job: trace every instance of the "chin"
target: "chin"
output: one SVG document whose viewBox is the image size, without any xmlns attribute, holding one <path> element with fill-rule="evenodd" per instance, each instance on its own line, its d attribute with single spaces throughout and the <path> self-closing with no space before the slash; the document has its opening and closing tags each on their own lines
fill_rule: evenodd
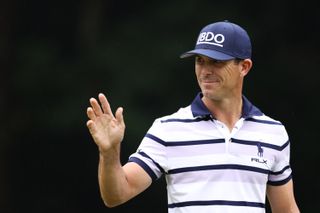
<svg viewBox="0 0 320 213">
<path fill-rule="evenodd" d="M 202 91 L 203 96 L 210 99 L 214 97 L 214 94 L 210 91 Z"/>
<path fill-rule="evenodd" d="M 211 91 L 202 91 L 203 97 L 207 98 L 205 99 L 214 100 L 219 100 L 219 99 L 218 95 L 214 93 Z"/>
</svg>

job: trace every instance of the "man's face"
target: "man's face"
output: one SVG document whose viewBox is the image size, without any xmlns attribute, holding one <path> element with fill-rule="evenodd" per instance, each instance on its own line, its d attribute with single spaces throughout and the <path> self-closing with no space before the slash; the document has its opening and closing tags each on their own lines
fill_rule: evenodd
<svg viewBox="0 0 320 213">
<path fill-rule="evenodd" d="M 241 74 L 241 64 L 235 60 L 221 61 L 215 60 L 205 56 L 197 55 L 195 61 L 195 72 L 197 77 L 198 83 L 204 96 L 205 97 L 215 101 L 221 100 L 224 98 L 232 97 L 234 95 L 241 93 L 243 77 Z"/>
</svg>

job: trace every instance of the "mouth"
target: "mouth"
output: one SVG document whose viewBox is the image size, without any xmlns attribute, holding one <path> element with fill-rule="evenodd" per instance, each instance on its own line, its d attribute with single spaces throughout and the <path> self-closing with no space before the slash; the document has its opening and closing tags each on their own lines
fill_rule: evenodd
<svg viewBox="0 0 320 213">
<path fill-rule="evenodd" d="M 200 78 L 200 82 L 199 82 L 203 91 L 206 90 L 208 90 L 212 91 L 210 90 L 216 89 L 220 87 L 221 81 L 219 78 L 211 76 L 207 77 L 204 77 Z"/>
<path fill-rule="evenodd" d="M 215 84 L 220 82 L 219 79 L 215 78 L 201 78 L 200 81 L 201 79 L 201 83 L 208 84 Z"/>
</svg>

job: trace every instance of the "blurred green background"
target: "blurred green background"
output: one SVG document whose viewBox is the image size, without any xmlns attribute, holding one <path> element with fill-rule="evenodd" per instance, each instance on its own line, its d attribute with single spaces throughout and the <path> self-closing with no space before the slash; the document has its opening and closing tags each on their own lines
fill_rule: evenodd
<svg viewBox="0 0 320 213">
<path fill-rule="evenodd" d="M 199 32 L 204 25 L 217 21 L 228 20 L 237 23 L 247 29 L 253 44 L 253 68 L 245 80 L 244 94 L 256 105 L 268 115 L 284 123 L 291 138 L 291 160 L 297 201 L 302 212 L 318 212 L 320 208 L 318 204 L 320 186 L 317 176 L 319 165 L 318 123 L 319 61 L 319 26 L 320 16 L 315 1 L 228 1 L 198 0 L 172 1 L 84 0 L 78 1 L 2 0 L 0 4 L 0 53 L 1 67 L 0 90 L 0 212 L 7 213 L 33 212 L 60 213 L 69 212 L 85 213 L 138 211 L 162 213 L 167 211 L 165 183 L 163 177 L 145 192 L 122 206 L 112 209 L 104 207 L 98 189 L 97 174 L 98 152 L 86 128 L 86 110 L 90 96 L 95 98 L 100 91 L 106 94 L 114 110 L 119 106 L 124 106 L 126 133 L 122 146 L 121 160 L 125 163 L 128 157 L 136 148 L 155 118 L 171 113 L 191 102 L 199 90 L 195 79 L 193 59 L 179 60 L 180 54 L 193 48 Z"/>
</svg>

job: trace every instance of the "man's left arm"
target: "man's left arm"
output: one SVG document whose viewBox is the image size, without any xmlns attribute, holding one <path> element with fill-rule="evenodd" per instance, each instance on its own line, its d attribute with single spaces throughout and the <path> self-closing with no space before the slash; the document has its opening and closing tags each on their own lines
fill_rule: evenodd
<svg viewBox="0 0 320 213">
<path fill-rule="evenodd" d="M 299 209 L 296 203 L 293 190 L 293 182 L 291 179 L 290 181 L 283 185 L 278 186 L 268 185 L 267 188 L 267 196 L 271 207 L 272 213 L 300 213 Z"/>
</svg>

